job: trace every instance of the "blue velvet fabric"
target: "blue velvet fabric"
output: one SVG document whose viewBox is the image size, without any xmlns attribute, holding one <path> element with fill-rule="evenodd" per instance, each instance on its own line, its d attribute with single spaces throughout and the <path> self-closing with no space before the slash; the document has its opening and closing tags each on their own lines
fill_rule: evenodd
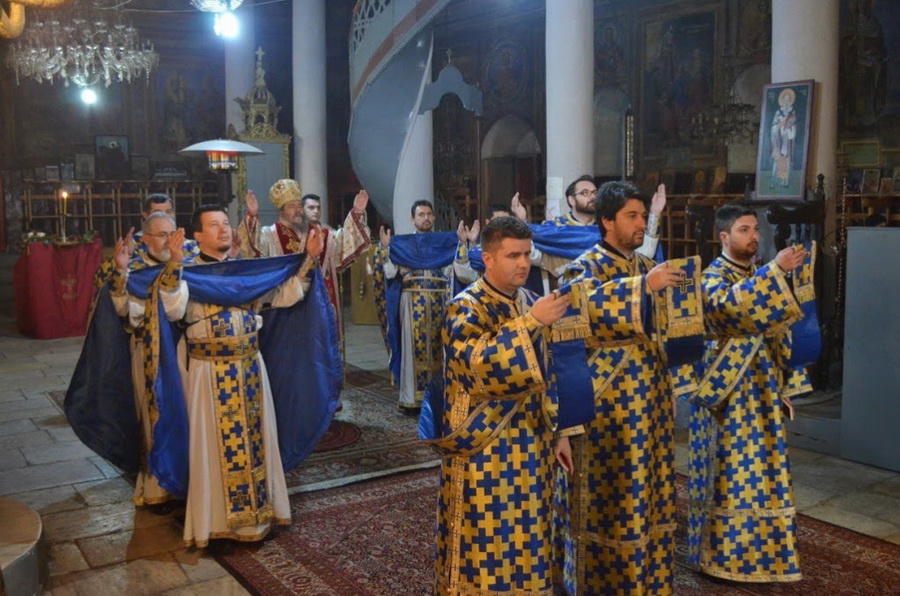
<svg viewBox="0 0 900 596">
<path fill-rule="evenodd" d="M 260 351 L 266 363 L 273 397 L 284 471 L 294 468 L 310 454 L 332 420 L 343 382 L 342 361 L 336 339 L 336 318 L 321 273 L 317 270 L 305 299 L 290 307 L 262 311 L 265 323 L 260 332 Z M 125 471 L 138 471 L 140 434 L 134 403 L 128 338 L 109 298 L 106 288 L 100 294 L 80 358 L 66 396 L 66 414 L 78 437 L 97 453 Z M 177 496 L 187 495 L 188 427 L 186 404 L 178 368 L 176 347 L 182 333 L 161 314 L 158 372 L 154 386 L 160 416 L 154 428 L 153 447 L 148 457 L 149 468 L 166 490 Z M 287 256 L 186 267 L 181 277 L 188 285 L 191 300 L 230 306 L 244 305 L 264 295 L 296 273 L 306 255 Z M 161 266 L 130 273 L 127 290 L 144 299 Z"/>
</svg>

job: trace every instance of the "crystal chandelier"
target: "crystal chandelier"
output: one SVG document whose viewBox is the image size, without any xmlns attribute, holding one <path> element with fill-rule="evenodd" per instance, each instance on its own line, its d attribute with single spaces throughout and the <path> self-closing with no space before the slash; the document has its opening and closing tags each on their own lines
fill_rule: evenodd
<svg viewBox="0 0 900 596">
<path fill-rule="evenodd" d="M 15 71 L 17 85 L 22 77 L 30 77 L 39 82 L 54 82 L 59 77 L 67 87 L 71 83 L 80 87 L 92 86 L 102 81 L 108 87 L 113 81 L 130 82 L 144 75 L 149 83 L 150 72 L 158 64 L 158 55 L 149 41 L 140 39 L 136 29 L 122 20 L 121 12 L 115 8 L 104 8 L 91 2 L 82 2 L 68 8 L 38 13 L 22 34 L 11 43 L 6 60 L 7 65 Z"/>
</svg>

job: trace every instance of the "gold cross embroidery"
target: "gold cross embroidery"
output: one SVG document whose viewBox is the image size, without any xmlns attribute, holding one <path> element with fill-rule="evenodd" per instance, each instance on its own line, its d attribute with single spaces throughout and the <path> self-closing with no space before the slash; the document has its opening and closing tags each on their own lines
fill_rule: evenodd
<svg viewBox="0 0 900 596">
<path fill-rule="evenodd" d="M 685 277 L 676 283 L 676 284 L 681 292 L 686 292 L 688 288 L 694 285 L 694 279 L 690 277 Z"/>
</svg>

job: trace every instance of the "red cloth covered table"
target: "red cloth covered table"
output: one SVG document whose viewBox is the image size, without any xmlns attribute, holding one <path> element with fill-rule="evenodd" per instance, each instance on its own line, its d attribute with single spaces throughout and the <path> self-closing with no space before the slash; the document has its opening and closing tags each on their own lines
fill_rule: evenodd
<svg viewBox="0 0 900 596">
<path fill-rule="evenodd" d="M 93 275 L 102 262 L 102 243 L 98 238 L 88 244 L 61 245 L 55 244 L 31 243 L 27 245 L 14 267 L 16 319 L 18 331 L 24 335 L 42 339 L 85 335 L 93 292 Z"/>
</svg>

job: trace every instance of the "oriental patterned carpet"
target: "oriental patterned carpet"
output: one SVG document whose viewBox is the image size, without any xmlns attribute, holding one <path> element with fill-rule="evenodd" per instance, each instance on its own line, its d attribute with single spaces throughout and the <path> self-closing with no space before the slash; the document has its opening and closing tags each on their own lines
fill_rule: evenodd
<svg viewBox="0 0 900 596">
<path fill-rule="evenodd" d="M 290 494 L 331 488 L 395 473 L 439 466 L 439 459 L 435 452 L 420 442 L 417 433 L 417 417 L 402 412 L 397 406 L 398 392 L 385 375 L 367 372 L 348 364 L 342 396 L 343 408 L 336 416 L 336 424 L 328 431 L 316 451 L 297 468 L 285 476 Z M 354 441 L 339 448 L 322 448 L 338 439 L 337 434 Z"/>
<path fill-rule="evenodd" d="M 434 529 L 438 471 L 427 469 L 326 490 L 291 496 L 293 525 L 279 530 L 273 539 L 254 545 L 237 545 L 231 553 L 215 556 L 251 593 L 264 595 L 299 594 L 332 595 L 414 595 L 431 593 Z M 798 522 L 803 581 L 790 584 L 736 584 L 701 576 L 680 563 L 676 567 L 675 593 L 689 595 L 803 594 L 808 595 L 856 594 L 873 595 L 896 594 L 900 589 L 900 547 L 801 515 Z M 686 497 L 684 478 L 679 476 L 679 546 L 684 544 Z M 682 563 L 685 557 L 680 549 L 676 559 Z"/>
</svg>

